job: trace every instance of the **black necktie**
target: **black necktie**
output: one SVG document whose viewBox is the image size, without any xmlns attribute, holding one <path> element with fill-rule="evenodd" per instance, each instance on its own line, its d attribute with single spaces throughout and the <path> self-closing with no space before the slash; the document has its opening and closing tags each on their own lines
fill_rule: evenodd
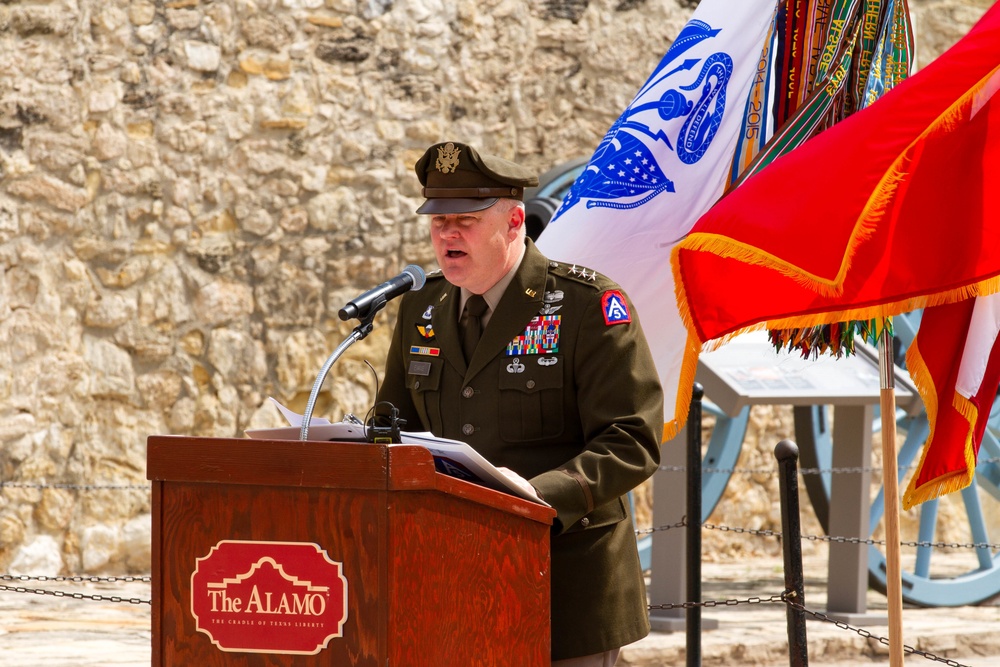
<svg viewBox="0 0 1000 667">
<path fill-rule="evenodd" d="M 463 332 L 462 343 L 463 350 L 467 364 L 471 359 L 482 333 L 482 325 L 481 318 L 487 311 L 489 307 L 484 298 L 480 295 L 472 294 L 465 304 L 466 320 Z"/>
</svg>

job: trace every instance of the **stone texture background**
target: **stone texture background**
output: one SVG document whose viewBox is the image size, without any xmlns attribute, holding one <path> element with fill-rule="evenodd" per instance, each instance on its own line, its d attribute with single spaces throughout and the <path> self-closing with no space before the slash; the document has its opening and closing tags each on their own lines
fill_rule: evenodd
<svg viewBox="0 0 1000 667">
<path fill-rule="evenodd" d="M 149 495 L 145 488 L 145 440 L 150 433 L 240 437 L 246 428 L 283 424 L 266 400 L 270 395 L 301 411 L 322 361 L 350 331 L 335 314 L 346 298 L 397 273 L 404 264 L 434 265 L 424 226 L 413 212 L 420 200 L 411 166 L 429 143 L 458 137 L 543 172 L 567 160 L 589 154 L 697 5 L 693 0 L 311 0 L 3 0 L 0 4 L 0 482 L 0 570 L 34 574 L 143 572 L 149 569 Z M 366 360 L 379 370 L 394 314 L 390 308 L 371 337 L 352 348 L 335 366 L 315 414 L 366 413 L 376 379 Z M 962 35 L 990 4 L 989 0 L 911 0 L 921 62 L 927 62 Z M 735 526 L 777 527 L 776 480 L 733 480 L 740 499 L 720 521 Z M 788 416 L 776 410 L 754 420 L 741 465 L 771 466 L 770 450 L 791 431 Z M 744 548 L 720 543 L 718 553 L 738 553 Z M 117 489 L 79 489 L 87 485 L 126 485 Z"/>
</svg>

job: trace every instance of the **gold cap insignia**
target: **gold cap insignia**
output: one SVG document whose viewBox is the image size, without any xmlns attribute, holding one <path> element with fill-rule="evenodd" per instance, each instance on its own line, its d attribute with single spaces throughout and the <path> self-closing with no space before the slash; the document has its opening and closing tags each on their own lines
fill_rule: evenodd
<svg viewBox="0 0 1000 667">
<path fill-rule="evenodd" d="M 442 146 L 438 147 L 438 155 L 435 166 L 437 170 L 445 174 L 454 173 L 458 166 L 460 149 L 456 147 L 453 143 L 449 142 Z"/>
</svg>

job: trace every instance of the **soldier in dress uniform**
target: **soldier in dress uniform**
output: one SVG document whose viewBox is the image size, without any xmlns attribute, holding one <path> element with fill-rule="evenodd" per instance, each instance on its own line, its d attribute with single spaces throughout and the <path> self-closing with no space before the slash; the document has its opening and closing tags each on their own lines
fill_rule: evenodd
<svg viewBox="0 0 1000 667">
<path fill-rule="evenodd" d="M 545 258 L 525 234 L 524 188 L 538 185 L 537 177 L 521 166 L 454 141 L 431 146 L 414 167 L 426 200 L 416 212 L 430 216 L 430 234 L 440 270 L 430 274 L 423 289 L 405 294 L 401 302 L 378 400 L 391 403 L 407 421 L 406 429 L 464 441 L 521 484 L 528 485 L 557 511 L 551 542 L 552 659 L 558 667 L 611 667 L 621 647 L 649 634 L 646 596 L 627 493 L 657 470 L 663 423 L 663 398 L 654 363 L 633 305 L 618 284 L 591 269 Z"/>
</svg>

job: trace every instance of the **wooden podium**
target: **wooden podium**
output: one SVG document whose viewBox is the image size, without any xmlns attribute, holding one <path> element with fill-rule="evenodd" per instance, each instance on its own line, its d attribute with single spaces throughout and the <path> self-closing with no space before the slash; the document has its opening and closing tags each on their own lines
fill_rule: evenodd
<svg viewBox="0 0 1000 667">
<path fill-rule="evenodd" d="M 309 666 L 434 667 L 492 665 L 546 666 L 550 664 L 549 530 L 555 514 L 553 509 L 436 473 L 431 455 L 420 446 L 301 441 L 150 436 L 147 443 L 147 477 L 153 481 L 152 572 L 152 665 L 157 666 Z"/>
</svg>

